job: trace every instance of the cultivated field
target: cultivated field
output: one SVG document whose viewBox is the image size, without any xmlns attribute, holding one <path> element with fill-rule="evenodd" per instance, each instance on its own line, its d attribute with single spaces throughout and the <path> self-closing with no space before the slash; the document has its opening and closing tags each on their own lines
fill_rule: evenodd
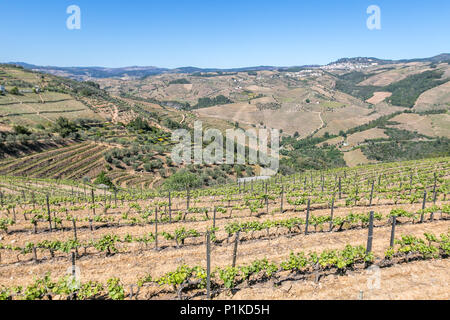
<svg viewBox="0 0 450 320">
<path fill-rule="evenodd" d="M 367 299 L 384 298 L 447 299 L 448 266 L 450 165 L 449 157 L 426 160 L 373 165 L 327 171 L 313 171 L 286 177 L 275 177 L 267 181 L 169 193 L 134 189 L 123 189 L 118 192 L 94 190 L 92 194 L 89 186 L 60 181 L 2 177 L 1 185 L 1 232 L 0 297 L 43 299 L 64 299 L 68 297 L 110 299 L 205 299 L 207 290 L 206 250 L 208 234 L 210 239 L 211 279 L 211 294 L 214 299 L 318 299 L 356 299 L 362 290 Z M 367 288 L 369 266 L 381 267 L 381 285 L 379 289 Z M 80 272 L 81 286 L 69 286 L 66 276 L 73 259 Z M 373 227 L 372 251 L 365 251 L 371 222 Z M 394 248 L 390 245 L 394 216 L 396 223 Z M 425 282 L 431 286 L 420 294 L 417 285 L 425 287 Z M 419 278 L 411 278 L 414 270 L 424 275 Z"/>
</svg>

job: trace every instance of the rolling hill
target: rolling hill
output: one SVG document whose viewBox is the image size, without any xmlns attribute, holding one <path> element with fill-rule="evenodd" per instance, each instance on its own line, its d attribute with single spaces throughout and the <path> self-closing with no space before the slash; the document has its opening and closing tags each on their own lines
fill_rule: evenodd
<svg viewBox="0 0 450 320">
<path fill-rule="evenodd" d="M 38 178 L 50 177 L 92 180 L 103 170 L 117 186 L 125 185 L 157 187 L 177 171 L 186 169 L 198 174 L 206 185 L 223 182 L 244 175 L 259 174 L 258 166 L 228 167 L 221 166 L 177 167 L 170 162 L 170 135 L 173 130 L 181 128 L 192 130 L 194 121 L 202 120 L 205 128 L 217 128 L 223 131 L 232 128 L 274 128 L 282 131 L 281 172 L 288 173 L 311 169 L 323 169 L 392 160 L 407 160 L 448 154 L 450 127 L 449 54 L 443 54 L 432 58 L 394 61 L 374 58 L 343 58 L 324 66 L 278 67 L 265 66 L 222 70 L 187 67 L 169 70 L 155 67 L 103 68 L 72 68 L 42 67 L 21 63 L 0 65 L 0 84 L 5 89 L 0 98 L 0 135 L 2 146 L 0 168 L 2 174 L 29 175 Z M 389 157 L 375 156 L 371 150 L 389 153 Z M 45 163 L 46 171 L 38 167 Z"/>
</svg>

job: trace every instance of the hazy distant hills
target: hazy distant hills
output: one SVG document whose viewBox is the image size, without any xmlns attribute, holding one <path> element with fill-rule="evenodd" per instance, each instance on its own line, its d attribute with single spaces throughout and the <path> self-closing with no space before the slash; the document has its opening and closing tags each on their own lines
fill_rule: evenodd
<svg viewBox="0 0 450 320">
<path fill-rule="evenodd" d="M 195 121 L 201 120 L 205 128 L 215 128 L 223 132 L 232 128 L 252 129 L 276 128 L 282 135 L 284 172 L 314 168 L 357 165 L 382 161 L 394 161 L 420 159 L 424 157 L 450 156 L 450 53 L 424 59 L 386 60 L 371 57 L 343 58 L 329 64 L 291 67 L 261 66 L 229 69 L 186 67 L 172 69 L 134 66 L 124 68 L 39 66 L 23 63 L 0 64 L 0 140 L 11 145 L 8 152 L 14 157 L 38 150 L 44 151 L 58 146 L 53 141 L 57 121 L 73 121 L 78 129 L 71 126 L 67 130 L 76 130 L 71 137 L 77 140 L 81 137 L 90 143 L 80 145 L 86 158 L 79 162 L 63 158 L 63 166 L 73 163 L 62 176 L 72 178 L 95 177 L 100 170 L 105 170 L 117 185 L 151 184 L 156 179 L 163 180 L 172 168 L 169 162 L 164 162 L 168 154 L 167 144 L 171 131 L 183 128 L 193 128 Z M 146 160 L 129 158 L 110 162 L 104 157 L 105 150 L 114 149 L 119 145 L 129 149 L 132 144 L 140 147 L 144 142 L 150 146 L 158 145 L 155 156 Z M 150 130 L 148 134 L 129 129 L 139 117 L 149 122 Z M 52 165 L 53 171 L 43 174 L 39 171 L 34 177 L 61 177 L 62 167 Z M 31 149 L 24 148 L 23 141 L 34 141 Z M 153 165 L 163 169 L 160 173 L 152 172 Z M 61 147 L 71 142 L 61 139 Z M 69 157 L 79 157 L 75 151 Z M 65 128 L 58 137 L 66 134 Z"/>
<path fill-rule="evenodd" d="M 11 64 L 18 65 L 31 70 L 48 73 L 60 76 L 64 76 L 76 79 L 77 80 L 85 80 L 88 78 L 103 78 L 122 77 L 127 76 L 137 78 L 159 74 L 170 71 L 169 69 L 155 67 L 151 66 L 147 67 L 140 67 L 136 66 L 119 68 L 91 67 L 66 67 L 44 66 L 40 66 L 19 62 L 12 62 Z"/>
<path fill-rule="evenodd" d="M 141 78 L 167 73 L 181 73 L 186 74 L 216 72 L 239 72 L 262 71 L 266 70 L 271 71 L 275 70 L 282 71 L 299 70 L 307 68 L 321 67 L 318 65 L 296 66 L 290 67 L 264 66 L 225 69 L 215 68 L 182 67 L 173 69 L 154 67 L 156 66 L 135 66 L 119 68 L 91 67 L 68 67 L 42 66 L 34 65 L 22 62 L 11 62 L 7 64 L 19 65 L 27 69 L 68 77 L 78 80 L 96 79 L 129 77 L 132 78 Z M 437 63 L 450 60 L 450 53 L 445 53 L 433 57 L 427 58 L 396 60 L 390 60 L 366 57 L 343 58 L 327 65 L 342 64 L 377 64 L 379 65 L 401 63 L 420 62 L 426 62 Z"/>
<path fill-rule="evenodd" d="M 280 67 L 268 66 L 263 66 L 227 69 L 211 68 L 183 67 L 172 69 L 153 67 L 155 66 L 135 66 L 119 68 L 91 67 L 66 67 L 42 66 L 34 65 L 22 62 L 11 62 L 7 64 L 18 65 L 30 70 L 47 73 L 55 75 L 69 77 L 78 80 L 96 79 L 129 77 L 132 78 L 142 78 L 167 73 L 191 74 L 196 73 L 221 72 L 227 73 L 232 72 L 260 71 L 267 70 L 276 70 Z"/>
<path fill-rule="evenodd" d="M 380 65 L 383 64 L 411 63 L 414 62 L 427 62 L 436 63 L 445 62 L 450 60 L 450 54 L 446 53 L 432 57 L 426 58 L 407 59 L 395 60 L 380 59 L 373 57 L 363 57 L 347 58 L 343 58 L 329 64 L 329 65 L 341 63 L 356 63 L 365 64 L 376 63 Z"/>
</svg>

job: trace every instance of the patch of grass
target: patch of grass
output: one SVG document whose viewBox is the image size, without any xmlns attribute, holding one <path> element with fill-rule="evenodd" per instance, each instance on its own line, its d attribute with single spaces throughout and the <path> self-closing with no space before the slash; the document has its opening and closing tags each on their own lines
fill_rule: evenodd
<svg viewBox="0 0 450 320">
<path fill-rule="evenodd" d="M 333 109 L 338 108 L 344 107 L 346 105 L 340 102 L 334 101 L 323 101 L 325 102 L 321 102 L 321 105 L 327 108 Z"/>
</svg>

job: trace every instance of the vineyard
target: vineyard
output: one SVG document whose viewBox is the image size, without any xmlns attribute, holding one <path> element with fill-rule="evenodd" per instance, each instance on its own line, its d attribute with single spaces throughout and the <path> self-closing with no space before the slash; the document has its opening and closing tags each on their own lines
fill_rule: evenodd
<svg viewBox="0 0 450 320">
<path fill-rule="evenodd" d="M 0 174 L 42 179 L 42 178 L 61 179 L 80 180 L 86 177 L 94 177 L 104 170 L 106 163 L 104 156 L 105 152 L 113 148 L 108 144 L 104 144 L 92 142 L 79 142 L 72 143 L 67 146 L 29 155 L 21 158 L 13 158 L 6 160 L 0 162 Z M 114 184 L 125 187 L 141 185 L 147 188 L 154 179 L 153 175 L 146 173 L 137 174 L 126 170 L 115 169 L 109 172 L 109 176 Z M 19 190 L 22 187 L 18 186 Z"/>
<path fill-rule="evenodd" d="M 367 280 L 363 275 L 374 266 L 381 268 L 383 274 L 399 276 L 408 268 L 422 271 L 424 278 L 430 273 L 441 281 L 434 283 L 433 298 L 448 298 L 446 269 L 450 252 L 450 158 L 439 158 L 416 161 L 377 164 L 353 168 L 342 168 L 325 171 L 309 171 L 287 176 L 276 176 L 271 179 L 181 191 L 155 190 L 140 187 L 105 190 L 75 180 L 85 175 L 88 164 L 92 167 L 100 158 L 105 147 L 89 143 L 80 143 L 20 161 L 2 162 L 0 172 L 15 175 L 0 177 L 0 299 L 152 299 L 311 298 L 319 291 L 322 298 L 333 298 L 333 286 L 360 278 L 360 284 L 354 283 L 341 293 L 340 298 L 355 299 Z M 427 298 L 426 293 L 411 292 L 414 298 Z M 408 288 L 399 287 L 396 295 L 408 294 Z M 380 291 L 366 293 L 376 298 L 384 293 Z M 66 160 L 52 164 L 52 159 L 60 157 Z M 50 172 L 52 177 L 66 180 L 44 179 Z"/>
</svg>

